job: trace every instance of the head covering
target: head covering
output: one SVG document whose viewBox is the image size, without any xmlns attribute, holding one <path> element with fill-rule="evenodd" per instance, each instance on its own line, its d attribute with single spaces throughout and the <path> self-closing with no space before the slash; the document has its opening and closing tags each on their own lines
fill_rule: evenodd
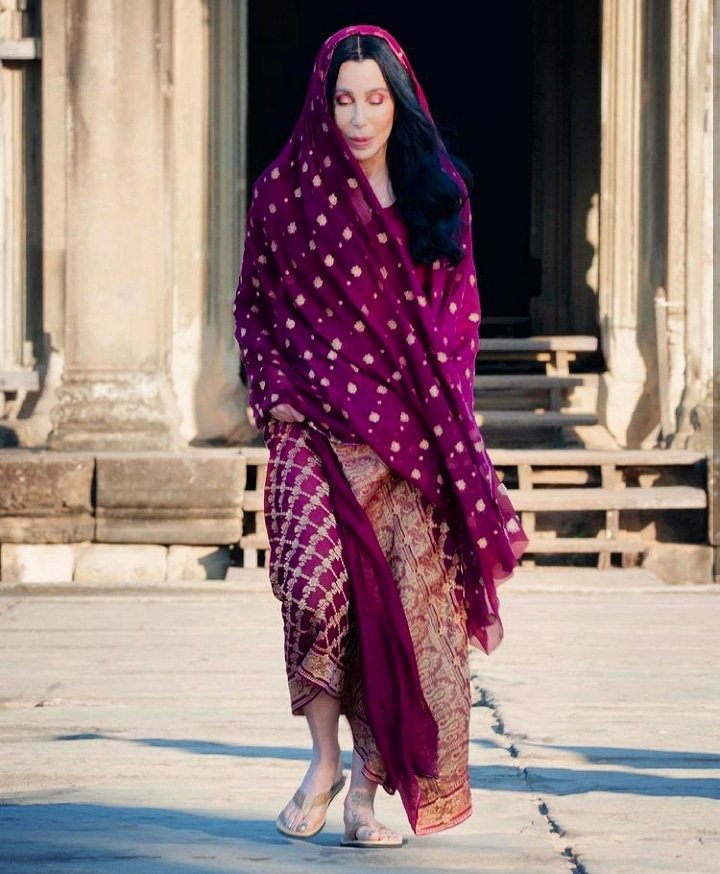
<svg viewBox="0 0 720 874">
<path fill-rule="evenodd" d="M 316 435 L 369 444 L 395 474 L 413 483 L 428 501 L 440 509 L 453 529 L 464 566 L 464 595 L 470 641 L 489 653 L 503 638 L 495 584 L 510 576 L 527 541 L 506 492 L 491 463 L 474 417 L 473 388 L 481 309 L 472 252 L 469 200 L 462 207 L 464 257 L 455 267 L 442 258 L 423 271 L 411 259 L 402 228 L 392 210 L 384 210 L 335 123 L 326 95 L 327 74 L 335 47 L 349 35 L 371 35 L 384 38 L 412 80 L 422 108 L 431 120 L 427 101 L 403 50 L 386 30 L 365 24 L 341 29 L 326 40 L 316 58 L 302 112 L 284 149 L 256 181 L 249 210 L 243 263 L 235 303 L 236 335 L 249 379 L 250 402 L 258 427 L 264 427 L 271 407 L 286 401 L 302 412 Z M 442 166 L 466 195 L 465 185 L 438 137 Z"/>
</svg>

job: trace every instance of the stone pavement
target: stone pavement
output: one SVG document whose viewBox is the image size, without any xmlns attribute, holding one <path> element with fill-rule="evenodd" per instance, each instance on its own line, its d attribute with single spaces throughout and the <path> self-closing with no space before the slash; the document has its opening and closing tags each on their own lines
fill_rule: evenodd
<svg viewBox="0 0 720 874">
<path fill-rule="evenodd" d="M 341 868 L 348 874 L 362 871 L 617 874 L 668 872 L 711 874 L 720 870 L 720 586 L 670 587 L 629 570 L 568 576 L 540 571 L 519 574 L 501 589 L 506 638 L 495 654 L 472 658 L 477 705 L 472 710 L 471 759 L 474 817 L 454 830 L 421 839 L 410 835 L 403 850 L 351 850 L 338 847 L 342 804 L 332 805 L 325 830 L 310 842 L 295 842 L 276 833 L 272 820 L 301 779 L 309 761 L 305 721 L 289 716 L 279 612 L 264 582 L 180 585 L 130 590 L 121 584 L 92 590 L 5 589 L 0 604 L 0 867 L 1 874 L 296 874 Z M 380 793 L 378 811 L 388 824 L 408 833 L 399 799 Z M 343 747 L 349 751 L 349 734 L 343 725 Z"/>
</svg>

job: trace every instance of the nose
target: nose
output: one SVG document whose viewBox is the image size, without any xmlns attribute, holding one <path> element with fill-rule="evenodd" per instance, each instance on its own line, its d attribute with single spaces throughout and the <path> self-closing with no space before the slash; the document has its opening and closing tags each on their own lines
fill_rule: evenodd
<svg viewBox="0 0 720 874">
<path fill-rule="evenodd" d="M 365 123 L 364 111 L 362 106 L 359 101 L 354 104 L 352 119 L 353 125 L 357 127 L 362 127 Z"/>
</svg>

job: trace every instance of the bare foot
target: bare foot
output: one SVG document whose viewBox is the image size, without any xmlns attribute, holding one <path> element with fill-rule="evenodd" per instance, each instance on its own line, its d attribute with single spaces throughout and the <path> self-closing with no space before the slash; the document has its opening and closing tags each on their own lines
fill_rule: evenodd
<svg viewBox="0 0 720 874">
<path fill-rule="evenodd" d="M 342 842 L 349 845 L 368 846 L 402 846 L 402 835 L 386 827 L 375 818 L 372 794 L 364 789 L 352 788 L 345 799 L 344 812 L 345 832 Z"/>
<path fill-rule="evenodd" d="M 277 824 L 290 830 L 311 835 L 318 832 L 318 827 L 324 823 L 330 798 L 326 803 L 316 803 L 322 801 L 317 797 L 327 794 L 342 778 L 342 763 L 339 749 L 336 760 L 313 761 L 310 766 L 298 790 L 279 815 Z"/>
</svg>

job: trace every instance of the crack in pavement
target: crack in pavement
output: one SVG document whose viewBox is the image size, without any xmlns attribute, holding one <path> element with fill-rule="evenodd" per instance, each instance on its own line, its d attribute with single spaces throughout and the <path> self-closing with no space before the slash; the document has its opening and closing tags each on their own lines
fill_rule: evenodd
<svg viewBox="0 0 720 874">
<path fill-rule="evenodd" d="M 553 817 L 546 801 L 540 796 L 536 796 L 538 800 L 538 811 L 545 820 L 551 840 L 559 855 L 571 865 L 570 874 L 591 874 L 571 846 L 567 845 L 561 840 L 566 833 L 562 826 Z M 488 689 L 478 684 L 476 688 L 476 694 L 472 707 L 486 707 L 492 715 L 493 721 L 491 728 L 493 732 L 500 736 L 504 742 L 502 746 L 509 754 L 512 759 L 519 759 L 519 750 L 512 740 L 510 733 L 507 729 L 498 703 Z M 528 792 L 535 795 L 532 788 L 528 767 L 517 764 L 515 766 Z"/>
</svg>

